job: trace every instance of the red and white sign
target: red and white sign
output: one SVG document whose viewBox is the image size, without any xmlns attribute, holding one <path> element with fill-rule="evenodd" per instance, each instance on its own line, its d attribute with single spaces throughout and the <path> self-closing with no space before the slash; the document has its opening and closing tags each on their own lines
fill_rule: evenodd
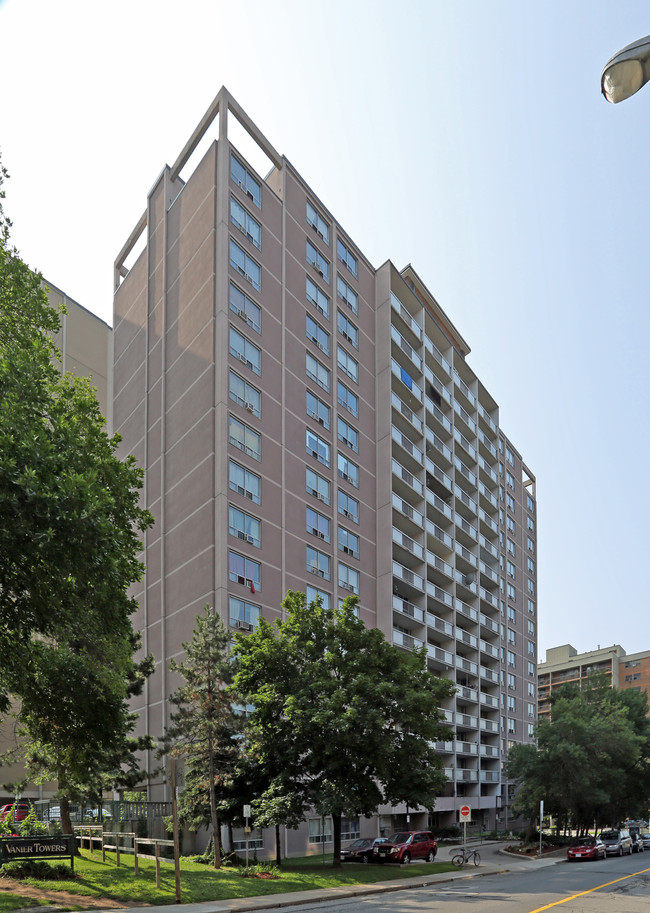
<svg viewBox="0 0 650 913">
<path fill-rule="evenodd" d="M 463 805 L 460 809 L 459 814 L 459 821 L 471 821 L 471 807 L 467 805 Z"/>
</svg>

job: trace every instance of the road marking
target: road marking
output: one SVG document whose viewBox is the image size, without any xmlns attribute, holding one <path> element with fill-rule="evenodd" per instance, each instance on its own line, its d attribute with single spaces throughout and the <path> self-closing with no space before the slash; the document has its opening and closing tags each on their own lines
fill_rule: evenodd
<svg viewBox="0 0 650 913">
<path fill-rule="evenodd" d="M 541 913 L 541 911 L 547 910 L 555 906 L 560 905 L 581 896 L 588 894 L 626 879 L 642 874 L 646 872 L 650 872 L 650 868 L 621 877 L 593 888 L 570 896 L 562 900 L 554 902 L 531 911 L 528 913 Z"/>
</svg>

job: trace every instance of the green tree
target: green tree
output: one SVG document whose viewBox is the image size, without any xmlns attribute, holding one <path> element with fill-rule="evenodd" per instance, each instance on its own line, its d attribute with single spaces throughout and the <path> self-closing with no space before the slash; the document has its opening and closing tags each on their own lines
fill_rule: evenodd
<svg viewBox="0 0 650 913">
<path fill-rule="evenodd" d="M 25 659 L 30 643 L 41 637 L 60 639 L 81 625 L 88 637 L 128 639 L 131 632 L 130 617 L 137 605 L 127 590 L 142 575 L 140 534 L 153 522 L 150 514 L 139 505 L 142 474 L 131 456 L 121 461 L 116 453 L 120 438 L 107 436 L 94 392 L 88 381 L 61 374 L 52 337 L 60 327 L 60 315 L 49 306 L 39 275 L 32 272 L 10 244 L 10 223 L 3 211 L 5 169 L 0 164 L 0 650 L 4 659 L 0 671 L 0 701 L 6 710 L 10 693 L 19 696 L 25 680 Z"/>
<path fill-rule="evenodd" d="M 567 686 L 559 690 L 552 700 L 550 719 L 540 719 L 537 728 L 537 747 L 530 745 L 516 745 L 509 751 L 507 767 L 508 776 L 519 781 L 515 808 L 532 819 L 537 816 L 540 800 L 544 799 L 546 811 L 560 820 L 561 824 L 583 830 L 592 826 L 595 820 L 601 824 L 612 824 L 625 815 L 636 795 L 644 766 L 643 756 L 649 745 L 639 730 L 648 727 L 639 717 L 634 723 L 629 704 L 634 704 L 638 713 L 642 712 L 642 704 L 613 689 L 597 677 L 590 680 L 583 689 L 573 686 Z"/>
<path fill-rule="evenodd" d="M 272 626 L 262 618 L 253 634 L 236 637 L 235 654 L 237 658 L 236 688 L 255 708 L 249 721 L 247 740 L 269 779 L 286 796 L 288 783 L 303 807 L 314 807 L 319 813 L 333 816 L 334 866 L 340 865 L 341 816 L 373 813 L 379 804 L 405 802 L 412 808 L 422 806 L 431 810 L 446 781 L 432 743 L 449 735 L 439 708 L 440 702 L 454 692 L 454 685 L 427 672 L 425 651 L 406 653 L 387 643 L 379 629 L 367 629 L 354 613 L 356 597 L 349 597 L 340 609 L 324 609 L 319 599 L 307 606 L 304 593 L 289 591 L 283 603 L 287 619 Z M 271 800 L 270 790 L 263 798 Z"/>
<path fill-rule="evenodd" d="M 190 789 L 183 793 L 181 799 L 181 814 L 186 822 L 196 828 L 205 818 L 204 803 L 207 794 L 213 839 L 213 864 L 216 869 L 221 865 L 218 801 L 227 781 L 231 778 L 241 749 L 240 737 L 242 721 L 233 708 L 234 696 L 229 686 L 233 677 L 228 654 L 229 636 L 220 618 L 210 606 L 206 604 L 203 615 L 198 616 L 191 642 L 182 643 L 185 654 L 184 662 L 170 661 L 170 669 L 180 675 L 184 681 L 170 699 L 176 708 L 164 738 L 165 751 L 174 756 L 187 758 L 190 763 Z"/>
</svg>

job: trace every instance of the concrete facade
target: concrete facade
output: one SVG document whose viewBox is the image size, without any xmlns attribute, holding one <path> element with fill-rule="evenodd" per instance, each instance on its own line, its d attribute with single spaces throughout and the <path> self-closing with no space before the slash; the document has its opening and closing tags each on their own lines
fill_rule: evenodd
<svg viewBox="0 0 650 913">
<path fill-rule="evenodd" d="M 165 166 L 148 195 L 146 210 L 115 262 L 114 335 L 114 426 L 145 471 L 144 502 L 157 519 L 145 542 L 146 576 L 137 591 L 140 608 L 135 624 L 158 663 L 137 709 L 142 731 L 160 737 L 168 715 L 168 697 L 177 685 L 167 666 L 191 636 L 196 615 L 206 603 L 214 604 L 233 631 L 250 629 L 260 616 L 277 619 L 286 589 L 299 589 L 330 603 L 358 592 L 360 617 L 405 651 L 425 644 L 431 670 L 456 682 L 459 690 L 444 709 L 456 738 L 438 745 L 450 783 L 430 822 L 434 826 L 456 823 L 460 804 L 471 804 L 476 820 L 493 827 L 506 816 L 501 765 L 510 742 L 532 740 L 536 711 L 537 651 L 536 480 L 500 427 L 498 405 L 466 362 L 470 348 L 411 266 L 399 270 L 389 261 L 376 269 L 286 159 L 277 152 L 223 88 L 173 166 Z M 228 140 L 228 121 L 234 116 L 270 161 L 270 172 L 263 178 Z M 350 823 L 348 834 L 373 833 L 406 822 L 407 809 L 384 808 L 372 822 Z M 218 124 L 218 138 L 188 170 L 193 150 L 213 122 Z M 308 822 L 309 847 L 318 850 L 320 819 Z M 153 778 L 150 798 L 165 798 L 167 785 Z M 146 246 L 129 269 L 124 264 L 142 238 Z M 427 815 L 410 810 L 410 822 L 423 827 Z"/>
</svg>

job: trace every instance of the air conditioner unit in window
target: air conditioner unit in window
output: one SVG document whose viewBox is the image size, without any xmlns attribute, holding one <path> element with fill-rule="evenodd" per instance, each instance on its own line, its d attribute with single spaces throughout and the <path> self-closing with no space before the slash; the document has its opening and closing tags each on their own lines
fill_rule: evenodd
<svg viewBox="0 0 650 913">
<path fill-rule="evenodd" d="M 242 309 L 236 309 L 236 312 L 238 316 L 244 320 L 247 320 L 246 312 Z"/>
<path fill-rule="evenodd" d="M 349 591 L 353 591 L 353 586 L 351 585 L 352 584 L 339 582 L 339 586 L 343 589 Z"/>
<path fill-rule="evenodd" d="M 255 407 L 252 403 L 248 402 L 244 404 L 246 409 L 249 413 L 254 414 L 255 412 Z"/>
<path fill-rule="evenodd" d="M 324 426 L 325 422 L 323 418 L 324 417 L 318 416 L 318 423 Z"/>
<path fill-rule="evenodd" d="M 249 535 L 246 535 L 245 538 L 248 543 L 254 544 L 255 540 L 253 536 Z"/>
<path fill-rule="evenodd" d="M 325 539 L 325 535 L 324 532 L 320 531 L 318 531 L 318 535 L 321 539 Z"/>
<path fill-rule="evenodd" d="M 240 630 L 244 630 L 250 632 L 254 630 L 254 626 L 252 623 L 242 620 L 236 620 L 235 627 Z"/>
<path fill-rule="evenodd" d="M 342 549 L 345 554 L 349 554 L 349 555 L 353 554 L 353 550 L 349 547 L 347 546 L 343 546 L 343 549 Z"/>
<path fill-rule="evenodd" d="M 316 492 L 318 499 L 326 503 L 326 498 L 324 494 L 320 492 Z"/>
<path fill-rule="evenodd" d="M 343 512 L 343 514 L 346 518 L 351 519 L 353 518 L 353 514 L 349 511 L 344 509 Z"/>
</svg>

